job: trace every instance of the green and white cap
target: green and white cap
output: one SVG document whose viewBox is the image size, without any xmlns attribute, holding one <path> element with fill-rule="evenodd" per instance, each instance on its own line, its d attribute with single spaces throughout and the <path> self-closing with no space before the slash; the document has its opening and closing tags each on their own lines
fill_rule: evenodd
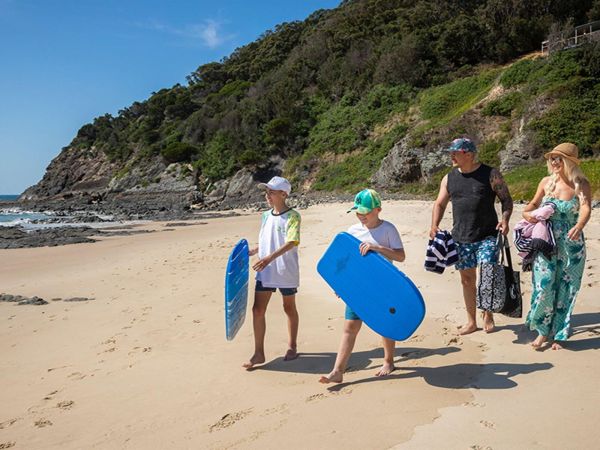
<svg viewBox="0 0 600 450">
<path fill-rule="evenodd" d="M 354 205 L 348 212 L 354 211 L 360 214 L 367 214 L 376 208 L 381 208 L 381 199 L 379 195 L 375 190 L 371 189 L 365 189 L 356 194 L 354 201 Z"/>
</svg>

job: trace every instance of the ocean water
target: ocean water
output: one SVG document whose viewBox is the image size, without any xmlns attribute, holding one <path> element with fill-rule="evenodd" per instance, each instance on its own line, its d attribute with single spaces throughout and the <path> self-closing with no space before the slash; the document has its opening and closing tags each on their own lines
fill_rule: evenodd
<svg viewBox="0 0 600 450">
<path fill-rule="evenodd" d="M 132 225 L 146 223 L 146 220 L 115 221 L 113 217 L 108 215 L 98 215 L 89 222 L 86 216 L 76 215 L 66 215 L 60 212 L 49 211 L 41 212 L 27 211 L 11 205 L 0 203 L 0 227 L 7 227 L 18 226 L 27 231 L 44 228 L 52 228 L 68 226 L 88 226 L 94 228 L 104 228 L 119 225 Z M 15 201 L 19 196 L 17 195 L 0 195 L 0 201 Z"/>
<path fill-rule="evenodd" d="M 20 225 L 24 227 L 29 227 L 33 222 L 46 219 L 50 217 L 50 215 L 38 212 L 24 211 L 19 208 L 0 204 L 0 226 L 15 226 Z M 0 201 L 13 201 L 18 199 L 19 195 L 10 195 L 2 194 L 0 197 Z"/>
</svg>

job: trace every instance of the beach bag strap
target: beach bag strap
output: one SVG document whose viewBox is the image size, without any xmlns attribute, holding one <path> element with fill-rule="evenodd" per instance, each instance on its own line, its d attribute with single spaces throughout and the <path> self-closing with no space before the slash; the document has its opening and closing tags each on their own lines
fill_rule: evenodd
<svg viewBox="0 0 600 450">
<path fill-rule="evenodd" d="M 512 271 L 513 269 L 512 260 L 510 250 L 510 244 L 508 239 L 504 238 L 503 254 L 503 258 L 505 256 L 508 268 L 509 267 Z"/>
<path fill-rule="evenodd" d="M 505 257 L 505 248 L 507 248 L 508 244 L 508 240 L 504 237 L 501 231 L 498 231 L 498 233 L 496 241 L 496 246 L 498 253 L 498 264 L 500 265 L 504 265 Z M 509 257 L 510 259 L 510 254 Z"/>
<path fill-rule="evenodd" d="M 508 317 L 517 318 L 522 318 L 522 296 L 520 284 L 520 273 L 513 269 L 510 251 L 510 244 L 506 238 L 503 250 L 506 255 L 507 266 L 504 266 L 506 287 L 506 297 L 504 306 L 500 312 Z"/>
</svg>

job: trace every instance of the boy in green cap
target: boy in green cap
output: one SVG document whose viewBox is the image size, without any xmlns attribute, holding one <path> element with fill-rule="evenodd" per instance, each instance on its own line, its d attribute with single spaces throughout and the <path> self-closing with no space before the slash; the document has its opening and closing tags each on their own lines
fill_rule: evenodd
<svg viewBox="0 0 600 450">
<path fill-rule="evenodd" d="M 400 235 L 393 224 L 380 218 L 381 206 L 381 199 L 378 193 L 372 189 L 364 189 L 355 196 L 354 205 L 348 212 L 355 211 L 359 223 L 352 225 L 347 232 L 361 241 L 359 251 L 364 257 L 370 250 L 379 253 L 391 261 L 401 262 L 405 260 L 405 253 Z M 318 382 L 325 383 L 339 383 L 343 381 L 343 375 L 345 371 L 356 340 L 357 335 L 362 325 L 362 320 L 346 305 L 344 330 L 333 370 L 327 375 L 321 377 Z M 394 357 L 395 341 L 383 337 L 384 363 L 375 376 L 386 376 L 394 370 Z"/>
</svg>

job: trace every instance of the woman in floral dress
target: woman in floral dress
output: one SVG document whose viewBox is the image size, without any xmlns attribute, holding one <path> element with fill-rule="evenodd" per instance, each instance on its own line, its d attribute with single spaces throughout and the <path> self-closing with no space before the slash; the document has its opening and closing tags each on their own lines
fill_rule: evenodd
<svg viewBox="0 0 600 450">
<path fill-rule="evenodd" d="M 591 191 L 589 182 L 579 167 L 578 150 L 576 145 L 569 143 L 562 143 L 546 154 L 549 176 L 542 179 L 532 200 L 524 209 L 523 217 L 533 224 L 537 220 L 528 213 L 539 207 L 542 202 L 550 201 L 556 205 L 555 213 L 550 217 L 556 242 L 555 254 L 549 259 L 540 252 L 534 260 L 532 271 L 533 288 L 530 311 L 525 322 L 531 329 L 538 332 L 537 338 L 531 344 L 537 350 L 543 349 L 547 343 L 552 343 L 552 350 L 562 349 L 561 342 L 568 340 L 570 328 L 570 320 L 576 297 L 580 287 L 584 268 L 586 255 L 583 229 L 591 215 Z"/>
</svg>

